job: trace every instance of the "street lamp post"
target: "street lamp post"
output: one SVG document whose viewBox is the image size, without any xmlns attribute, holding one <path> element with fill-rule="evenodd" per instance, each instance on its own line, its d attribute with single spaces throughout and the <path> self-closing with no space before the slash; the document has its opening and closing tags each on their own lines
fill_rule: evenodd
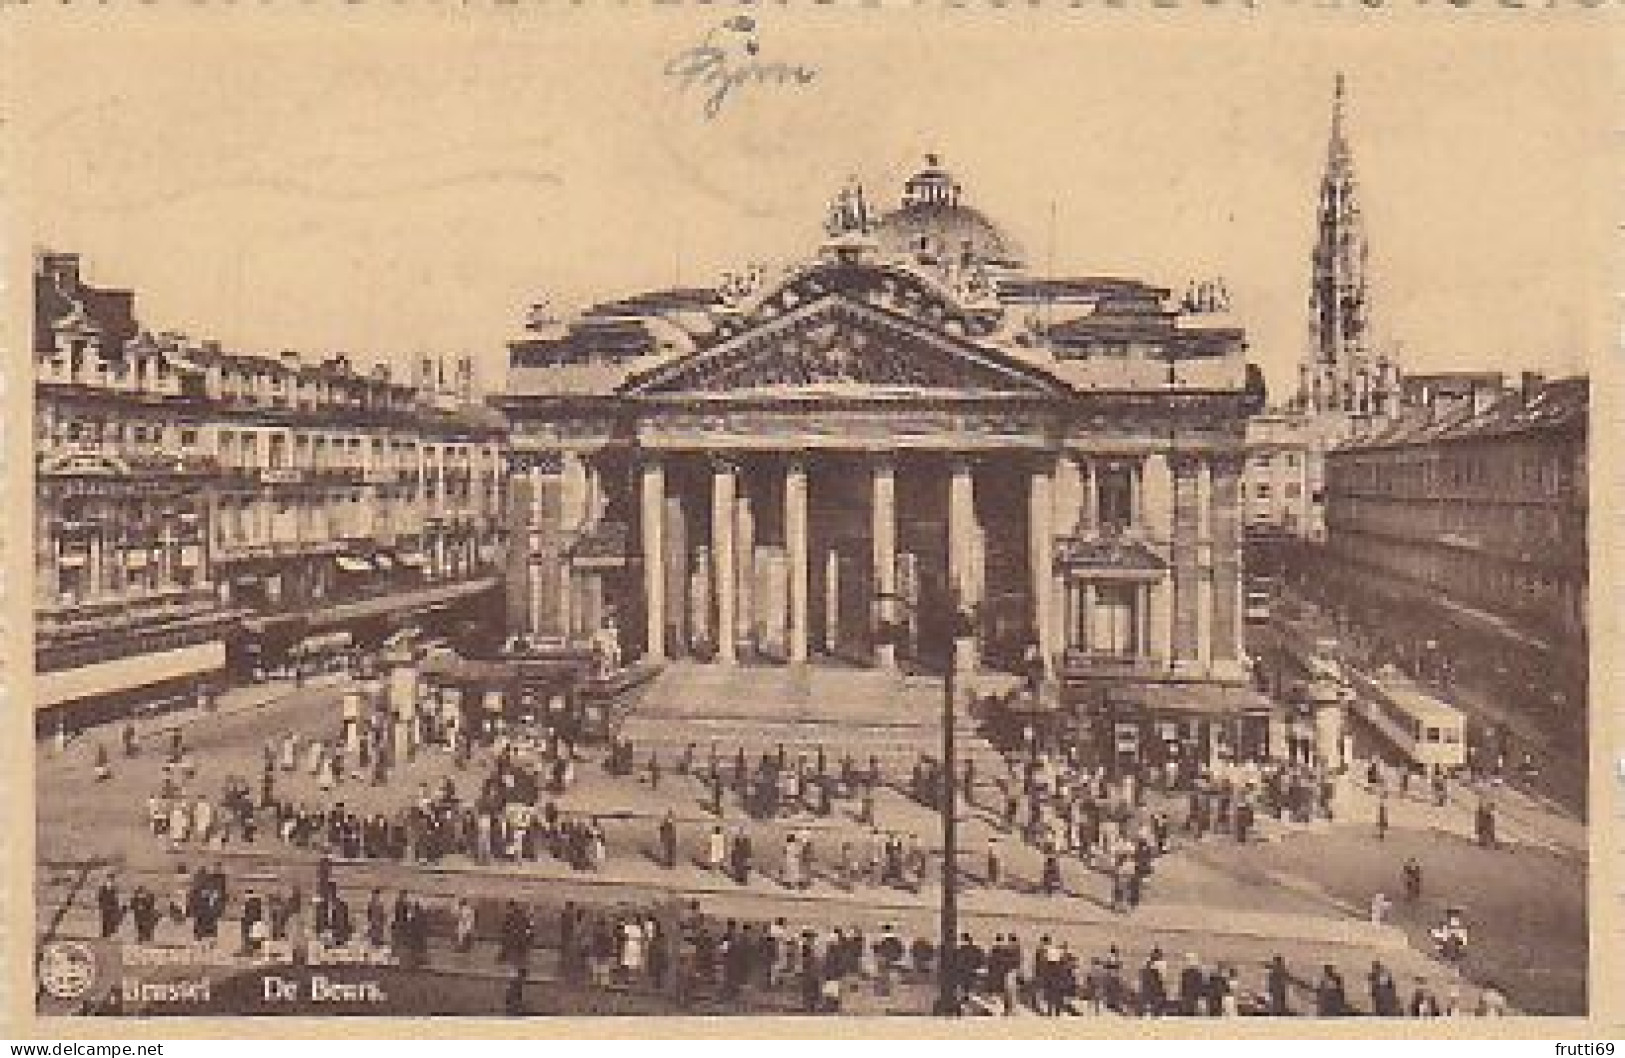
<svg viewBox="0 0 1625 1058">
<path fill-rule="evenodd" d="M 951 611 L 954 615 L 953 644 L 944 681 L 942 728 L 943 776 L 940 807 L 943 845 L 942 890 L 940 910 L 939 989 L 936 1012 L 944 1017 L 959 1014 L 957 981 L 958 895 L 957 860 L 957 776 L 955 738 L 957 675 L 963 644 L 973 633 L 973 622 L 961 608 L 956 591 L 951 597 Z"/>
<path fill-rule="evenodd" d="M 957 788 L 955 750 L 955 708 L 956 670 L 958 661 L 956 640 L 954 655 L 950 660 L 944 682 L 943 715 L 942 719 L 943 771 L 941 818 L 943 847 L 942 890 L 940 913 L 939 984 L 938 1013 L 946 1016 L 958 1013 L 958 1000 L 956 982 L 956 960 L 958 928 L 957 859 L 957 830 L 956 807 Z"/>
<path fill-rule="evenodd" d="M 955 734 L 957 674 L 962 642 L 973 634 L 974 622 L 961 608 L 957 590 L 950 589 L 950 611 L 953 615 L 952 644 L 943 685 L 942 734 L 942 772 L 940 811 L 943 849 L 938 958 L 938 994 L 934 1012 L 942 1017 L 959 1014 L 956 974 L 958 926 L 957 829 L 957 776 Z M 884 596 L 882 602 L 895 601 L 910 609 L 907 600 L 897 596 Z"/>
</svg>

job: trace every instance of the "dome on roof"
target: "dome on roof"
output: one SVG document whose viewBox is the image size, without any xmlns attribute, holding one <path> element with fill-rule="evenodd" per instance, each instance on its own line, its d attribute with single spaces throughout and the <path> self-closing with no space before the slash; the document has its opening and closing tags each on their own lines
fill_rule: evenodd
<svg viewBox="0 0 1625 1058">
<path fill-rule="evenodd" d="M 874 233 L 884 252 L 907 255 L 930 254 L 939 259 L 955 258 L 968 249 L 979 262 L 1014 266 L 1021 264 L 1021 251 L 1018 245 L 980 211 L 961 202 L 961 187 L 934 155 L 927 155 L 926 167 L 906 181 L 901 206 L 880 218 Z"/>
</svg>

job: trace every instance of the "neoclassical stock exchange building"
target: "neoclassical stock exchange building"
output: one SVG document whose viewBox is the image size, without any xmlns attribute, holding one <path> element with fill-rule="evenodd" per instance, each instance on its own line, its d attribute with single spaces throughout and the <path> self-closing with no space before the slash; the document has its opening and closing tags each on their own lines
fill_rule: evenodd
<svg viewBox="0 0 1625 1058">
<path fill-rule="evenodd" d="M 802 263 L 768 278 L 754 270 L 711 289 L 662 289 L 592 306 L 565 323 L 538 313 L 512 348 L 506 410 L 514 444 L 509 617 L 544 641 L 616 640 L 623 656 L 674 666 L 834 666 L 940 672 L 968 621 L 983 672 L 1044 670 L 1045 702 L 1082 717 L 1113 717 L 1099 733 L 1122 753 L 1154 752 L 1177 744 L 1252 754 L 1280 734 L 1252 686 L 1242 638 L 1241 472 L 1244 419 L 1263 402 L 1262 377 L 1244 361 L 1245 341 L 1218 297 L 1185 296 L 1131 278 L 1045 278 L 1026 271 L 1015 243 L 962 198 L 956 179 L 933 158 L 906 183 L 897 207 L 875 214 L 856 185 L 831 204 L 824 244 Z"/>
</svg>

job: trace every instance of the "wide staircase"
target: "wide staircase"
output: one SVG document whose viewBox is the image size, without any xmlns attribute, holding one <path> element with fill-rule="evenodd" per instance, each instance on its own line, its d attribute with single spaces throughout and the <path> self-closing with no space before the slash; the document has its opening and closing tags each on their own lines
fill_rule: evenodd
<svg viewBox="0 0 1625 1058">
<path fill-rule="evenodd" d="M 790 760 L 804 753 L 810 762 L 821 745 L 833 769 L 847 753 L 862 767 L 874 755 L 888 781 L 903 780 L 921 756 L 940 758 L 942 745 L 943 678 L 837 666 L 736 666 L 675 662 L 640 689 L 620 733 L 632 742 L 639 759 L 653 751 L 664 761 L 676 760 L 692 743 L 696 761 L 704 765 L 713 744 L 726 762 L 742 747 L 751 761 L 782 746 Z M 1003 772 L 1003 760 L 962 704 L 955 711 L 956 758 L 973 760 L 981 782 Z M 997 689 L 998 677 L 983 677 L 980 686 Z"/>
</svg>

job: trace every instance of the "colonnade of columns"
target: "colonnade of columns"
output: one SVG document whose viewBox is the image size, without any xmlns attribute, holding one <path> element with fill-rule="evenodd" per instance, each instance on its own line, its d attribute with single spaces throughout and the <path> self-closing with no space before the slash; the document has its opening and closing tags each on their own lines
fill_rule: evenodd
<svg viewBox="0 0 1625 1058">
<path fill-rule="evenodd" d="M 742 490 L 739 464 L 727 459 L 712 459 L 710 466 L 710 597 L 714 600 L 716 623 L 716 659 L 723 664 L 737 663 L 739 630 L 751 625 L 758 602 L 753 596 L 750 558 L 757 543 L 755 509 Z M 785 655 L 793 665 L 810 658 L 811 606 L 810 480 L 806 459 L 792 453 L 781 460 L 783 542 L 786 574 Z M 659 457 L 644 459 L 639 477 L 647 654 L 661 661 L 667 653 L 666 462 Z M 984 589 L 982 531 L 977 519 L 974 475 L 969 460 L 955 460 L 948 475 L 947 547 L 951 585 L 962 606 L 972 608 L 982 600 Z M 877 615 L 900 600 L 898 571 L 899 535 L 896 463 L 883 455 L 869 461 L 870 541 Z M 890 669 L 898 664 L 896 642 L 880 636 L 875 646 L 875 664 Z"/>
<path fill-rule="evenodd" d="M 1064 454 L 1023 462 L 1012 454 L 1007 464 L 1026 473 L 1026 557 L 1032 638 L 1045 665 L 1051 666 L 1069 645 L 1090 649 L 1087 630 L 1099 605 L 1132 606 L 1132 654 L 1206 668 L 1215 658 L 1214 470 L 1205 457 L 1177 473 L 1167 453 L 1156 451 L 1135 457 Z M 806 663 L 813 650 L 814 606 L 836 612 L 836 565 L 831 556 L 814 556 L 810 525 L 812 484 L 806 455 L 788 452 L 763 461 L 780 475 L 775 488 L 746 490 L 739 461 L 712 457 L 708 466 L 709 538 L 698 541 L 707 558 L 697 568 L 716 660 L 725 665 L 738 663 L 741 645 L 771 609 L 782 639 L 782 656 L 792 664 Z M 645 455 L 638 470 L 646 653 L 655 661 L 666 658 L 673 577 L 669 569 L 671 454 Z M 947 585 L 962 608 L 974 610 L 987 599 L 986 532 L 978 515 L 978 483 L 971 457 L 949 456 L 945 462 L 945 540 Z M 1100 481 L 1104 473 L 1120 473 L 1131 465 L 1128 535 L 1149 545 L 1171 568 L 1129 572 L 1082 568 L 1069 575 L 1056 566 L 1056 540 L 1102 535 Z M 867 458 L 868 548 L 874 601 L 871 622 L 897 622 L 904 586 L 899 583 L 899 485 L 897 457 L 882 452 Z M 782 527 L 782 597 L 756 598 L 763 587 L 755 578 L 760 504 L 767 494 L 783 506 L 771 515 Z M 875 635 L 872 656 L 877 667 L 894 668 L 900 661 L 894 636 Z M 822 579 L 830 598 L 813 599 L 813 563 L 829 560 Z M 1192 502 L 1197 510 L 1175 526 L 1175 504 Z M 1177 616 L 1174 562 L 1194 580 L 1181 581 Z M 1131 618 L 1116 612 L 1107 616 L 1120 631 Z M 826 619 L 822 647 L 833 646 L 834 634 Z"/>
</svg>

